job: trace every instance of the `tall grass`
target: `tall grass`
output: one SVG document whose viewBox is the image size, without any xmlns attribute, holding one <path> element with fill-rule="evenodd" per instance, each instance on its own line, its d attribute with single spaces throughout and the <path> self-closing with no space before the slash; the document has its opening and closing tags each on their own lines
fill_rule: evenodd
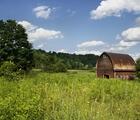
<svg viewBox="0 0 140 120">
<path fill-rule="evenodd" d="M 0 120 L 139 120 L 140 116 L 140 82 L 136 81 L 131 81 L 111 79 L 99 79 L 95 77 L 95 73 L 86 71 L 71 71 L 66 73 L 52 73 L 34 72 L 28 76 L 24 76 L 22 80 L 18 81 L 13 81 L 11 82 L 7 81 L 3 78 L 0 79 Z"/>
</svg>

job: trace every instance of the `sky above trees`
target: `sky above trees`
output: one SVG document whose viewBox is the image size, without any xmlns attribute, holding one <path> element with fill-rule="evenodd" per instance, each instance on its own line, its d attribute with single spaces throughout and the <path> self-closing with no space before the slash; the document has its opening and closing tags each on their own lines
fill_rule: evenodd
<svg viewBox="0 0 140 120">
<path fill-rule="evenodd" d="M 98 0 L 39 0 L 0 0 L 0 18 L 5 20 L 10 19 L 15 19 L 17 22 L 25 27 L 28 35 L 28 40 L 33 44 L 34 48 L 39 48 L 47 51 L 66 52 L 71 53 L 84 54 L 91 53 L 99 55 L 105 51 L 125 53 L 132 55 L 135 58 L 140 57 L 140 0 L 104 0 L 106 1 Z"/>
</svg>

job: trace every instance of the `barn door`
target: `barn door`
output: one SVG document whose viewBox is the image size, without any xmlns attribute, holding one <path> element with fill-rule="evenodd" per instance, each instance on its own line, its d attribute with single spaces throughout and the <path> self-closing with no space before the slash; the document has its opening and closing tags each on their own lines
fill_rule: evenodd
<svg viewBox="0 0 140 120">
<path fill-rule="evenodd" d="M 105 78 L 109 79 L 109 75 L 105 74 L 104 73 L 104 78 Z"/>
</svg>

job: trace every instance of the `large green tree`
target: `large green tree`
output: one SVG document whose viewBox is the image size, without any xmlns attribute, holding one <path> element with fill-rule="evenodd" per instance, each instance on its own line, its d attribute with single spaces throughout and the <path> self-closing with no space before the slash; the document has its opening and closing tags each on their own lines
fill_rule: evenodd
<svg viewBox="0 0 140 120">
<path fill-rule="evenodd" d="M 32 47 L 31 43 L 29 43 L 27 39 L 27 35 L 25 30 L 22 25 L 18 24 L 15 20 L 8 20 L 6 21 L 0 20 L 0 64 L 1 64 L 5 61 L 11 61 L 15 63 L 19 69 L 25 70 L 26 71 L 31 69 L 33 62 L 33 58 Z"/>
</svg>

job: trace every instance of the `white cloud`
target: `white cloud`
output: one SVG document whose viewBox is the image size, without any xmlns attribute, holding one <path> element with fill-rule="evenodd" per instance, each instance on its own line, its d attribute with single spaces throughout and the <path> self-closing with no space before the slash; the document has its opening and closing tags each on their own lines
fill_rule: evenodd
<svg viewBox="0 0 140 120">
<path fill-rule="evenodd" d="M 32 42 L 42 40 L 43 40 L 58 39 L 63 38 L 62 32 L 60 31 L 45 29 L 46 28 L 41 28 L 37 26 L 31 24 L 30 22 L 26 21 L 19 21 L 18 23 L 24 26 L 27 31 L 29 41 Z"/>
<path fill-rule="evenodd" d="M 90 54 L 101 55 L 102 52 L 97 50 L 78 50 L 73 53 L 77 54 L 81 54 L 85 55 L 86 54 Z"/>
<path fill-rule="evenodd" d="M 117 51 L 118 52 L 123 51 L 127 51 L 132 47 L 138 45 L 140 42 L 140 27 L 132 27 L 134 28 L 130 28 L 126 30 L 125 30 L 119 35 L 117 35 L 116 40 L 119 40 L 119 43 L 116 44 L 111 46 L 109 50 L 110 51 Z"/>
<path fill-rule="evenodd" d="M 140 27 L 133 27 L 135 28 L 130 28 L 122 32 L 121 35 L 117 35 L 117 39 L 120 40 L 118 44 L 114 45 L 110 48 L 110 50 L 115 51 L 125 51 L 136 45 L 140 43 Z"/>
<path fill-rule="evenodd" d="M 47 20 L 49 17 L 50 19 L 51 14 L 54 12 L 55 8 L 51 8 L 47 6 L 39 6 L 33 9 L 33 10 L 35 13 L 37 18 L 43 18 Z"/>
<path fill-rule="evenodd" d="M 108 50 L 108 51 L 113 52 L 119 52 L 124 51 L 128 49 L 128 47 L 124 47 L 117 45 L 112 45 Z"/>
<path fill-rule="evenodd" d="M 62 31 L 47 30 L 49 29 L 40 28 L 38 28 L 33 31 L 29 33 L 29 40 L 32 41 L 41 40 L 45 40 L 54 39 L 63 38 L 63 36 L 61 32 Z"/>
<path fill-rule="evenodd" d="M 134 41 L 130 42 L 127 42 L 123 40 L 122 39 L 119 43 L 119 46 L 124 47 L 130 47 L 134 46 L 138 44 L 137 42 L 132 42 Z"/>
<path fill-rule="evenodd" d="M 27 31 L 28 32 L 29 32 L 37 28 L 37 26 L 31 24 L 30 22 L 23 20 L 24 21 L 19 21 L 18 24 L 21 24 Z"/>
<path fill-rule="evenodd" d="M 136 42 L 140 42 L 140 27 L 133 27 L 135 28 L 130 28 L 124 31 L 123 31 L 121 35 L 123 40 L 127 42 L 134 42 L 134 41 Z"/>
<path fill-rule="evenodd" d="M 138 26 L 130 28 L 129 28 L 123 31 L 119 34 L 116 37 L 116 41 L 113 45 L 113 43 L 106 43 L 102 41 L 90 41 L 84 42 L 78 45 L 77 46 L 78 50 L 74 52 L 77 54 L 94 54 L 99 55 L 103 52 L 105 51 L 114 52 L 127 53 L 131 54 L 131 50 L 136 46 L 136 48 L 139 43 L 140 45 L 140 27 Z M 134 54 L 132 55 L 135 59 L 139 57 L 140 57 L 140 54 Z"/>
<path fill-rule="evenodd" d="M 109 46 L 107 45 L 105 45 L 106 44 L 102 41 L 98 41 L 95 40 L 91 41 L 87 41 L 77 45 L 77 47 L 78 49 L 73 53 L 78 54 L 91 54 L 100 55 L 103 51 L 103 49 L 105 46 Z M 102 46 L 104 45 L 104 47 Z"/>
<path fill-rule="evenodd" d="M 139 40 L 140 36 L 139 37 L 140 32 L 139 27 L 134 27 L 136 28 L 130 28 L 126 30 L 124 30 L 121 34 L 116 36 L 116 40 L 120 42 L 110 45 L 110 46 L 108 50 L 108 51 L 113 52 L 123 52 L 127 53 L 131 48 L 139 44 L 140 42 L 140 38 Z"/>
<path fill-rule="evenodd" d="M 90 12 L 91 18 L 92 19 L 99 19 L 109 16 L 115 16 L 120 17 L 122 12 L 124 11 L 131 12 L 140 13 L 140 0 L 105 0 L 101 1 L 100 5 L 95 9 L 97 10 L 93 10 Z"/>
<path fill-rule="evenodd" d="M 108 47 L 107 51 L 109 51 L 109 52 L 120 52 L 120 53 L 129 53 L 130 52 L 130 48 L 133 47 L 134 45 L 131 44 L 130 45 L 128 43 L 126 43 L 124 41 L 122 42 L 121 40 L 119 43 L 110 45 L 110 47 Z M 123 42 L 124 42 L 124 43 Z"/>
<path fill-rule="evenodd" d="M 122 31 L 122 33 L 117 35 L 116 38 L 116 42 L 114 44 L 106 43 L 102 41 L 90 41 L 84 42 L 78 45 L 77 46 L 78 50 L 75 52 L 78 54 L 84 54 L 91 53 L 99 55 L 101 53 L 105 51 L 116 52 L 126 53 L 130 53 L 132 47 L 133 47 L 139 44 L 140 42 L 140 27 L 132 27 L 134 28 L 130 28 L 126 30 Z"/>
<path fill-rule="evenodd" d="M 94 41 L 87 41 L 77 45 L 78 48 L 84 48 L 96 46 L 100 46 L 106 44 L 102 41 L 98 41 L 92 40 Z"/>
<path fill-rule="evenodd" d="M 68 52 L 64 49 L 61 49 L 56 52 L 62 53 L 66 53 Z"/>
</svg>

